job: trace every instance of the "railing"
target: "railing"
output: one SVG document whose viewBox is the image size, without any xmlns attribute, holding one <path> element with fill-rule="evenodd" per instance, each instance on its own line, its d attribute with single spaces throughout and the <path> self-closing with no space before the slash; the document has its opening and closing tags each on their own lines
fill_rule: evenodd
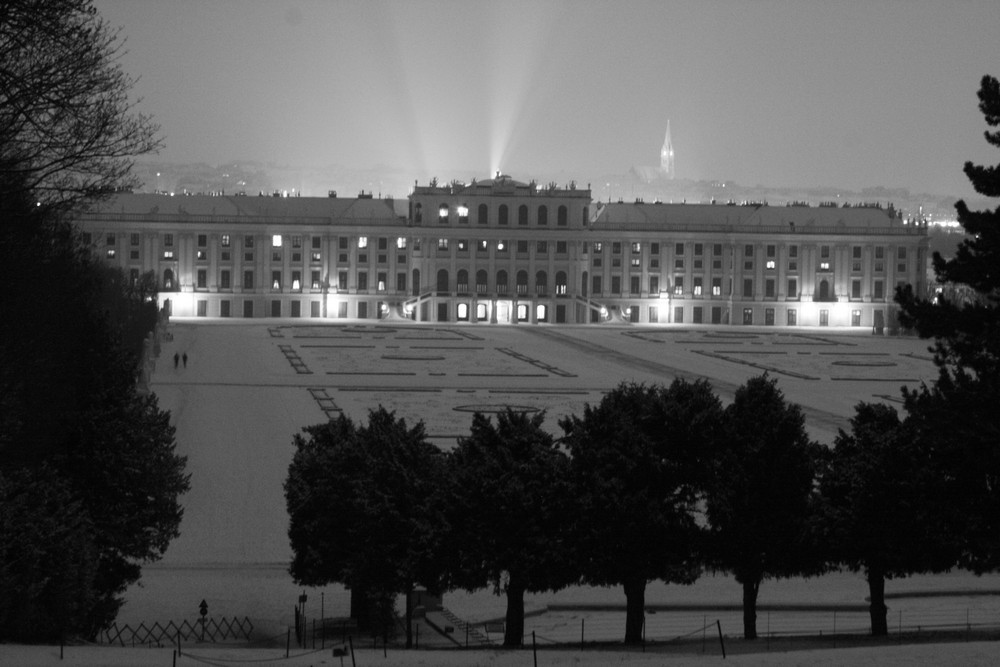
<svg viewBox="0 0 1000 667">
<path fill-rule="evenodd" d="M 186 620 L 177 623 L 170 621 L 164 624 L 157 622 L 147 625 L 141 621 L 136 627 L 126 623 L 120 626 L 116 623 L 100 633 L 98 638 L 101 643 L 124 646 L 173 644 L 179 640 L 215 642 L 229 640 L 249 640 L 254 630 L 253 624 L 247 616 L 242 619 L 235 617 L 231 619 L 224 617 L 220 619 L 211 618 L 197 620 L 193 623 Z"/>
</svg>

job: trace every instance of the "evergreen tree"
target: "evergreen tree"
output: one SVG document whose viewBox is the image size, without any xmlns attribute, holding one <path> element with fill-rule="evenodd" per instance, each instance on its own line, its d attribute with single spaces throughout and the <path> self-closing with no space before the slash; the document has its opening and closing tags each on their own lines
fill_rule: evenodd
<svg viewBox="0 0 1000 667">
<path fill-rule="evenodd" d="M 831 565 L 843 565 L 855 572 L 863 570 L 869 586 L 871 633 L 875 636 L 887 636 L 887 608 L 885 604 L 885 580 L 921 573 L 946 571 L 954 562 L 953 548 L 937 505 L 942 491 L 943 482 L 925 449 L 908 424 L 901 422 L 895 410 L 887 405 L 859 403 L 851 423 L 851 433 L 840 431 L 831 455 L 821 475 L 821 509 L 818 517 L 824 550 Z"/>
<path fill-rule="evenodd" d="M 568 459 L 542 427 L 544 412 L 530 416 L 508 410 L 497 415 L 497 424 L 478 412 L 474 415 L 469 438 L 463 438 L 449 456 L 449 507 L 451 528 L 450 585 L 472 591 L 490 585 L 497 595 L 506 594 L 507 604 L 504 646 L 521 646 L 524 632 L 524 593 L 560 590 L 578 579 L 572 568 L 567 540 L 567 529 L 571 503 L 568 479 Z"/>
<path fill-rule="evenodd" d="M 765 375 L 750 379 L 736 391 L 734 402 L 725 408 L 724 416 L 726 431 L 713 466 L 713 478 L 708 487 L 706 508 L 710 527 L 709 561 L 715 568 L 732 573 L 743 588 L 744 638 L 756 640 L 756 607 L 760 584 L 764 579 L 797 576 L 818 572 L 822 567 L 809 543 L 807 528 L 812 509 L 811 499 L 817 463 L 820 456 L 819 446 L 808 439 L 800 406 L 787 403 L 776 382 Z"/>
<path fill-rule="evenodd" d="M 582 419 L 574 415 L 561 422 L 572 458 L 574 494 L 578 502 L 573 541 L 574 550 L 585 582 L 599 586 L 623 585 L 626 598 L 626 643 L 641 643 L 645 609 L 645 588 L 649 581 L 660 579 L 672 583 L 691 584 L 700 572 L 698 548 L 701 534 L 697 522 L 701 485 L 705 480 L 703 465 L 710 459 L 722 420 L 722 405 L 706 381 L 691 383 L 678 379 L 669 388 L 623 383 L 607 394 L 597 406 L 586 406 Z"/>
<path fill-rule="evenodd" d="M 941 503 L 953 512 L 962 551 L 959 563 L 978 572 L 1000 568 L 1000 445 L 1000 329 L 1000 208 L 974 212 L 961 200 L 956 205 L 959 221 L 967 235 L 950 260 L 935 252 L 932 265 L 943 290 L 933 299 L 924 298 L 905 286 L 897 291 L 896 298 L 902 308 L 900 319 L 905 326 L 914 328 L 922 338 L 934 338 L 933 350 L 939 376 L 932 385 L 905 392 L 906 409 L 926 446 L 933 448 L 938 474 L 948 482 Z M 966 162 L 964 171 L 977 192 L 988 197 L 1000 197 L 1000 165 L 982 166 Z M 992 76 L 984 76 L 978 93 L 980 109 L 989 127 L 1000 126 L 1000 82 Z M 1000 130 L 984 132 L 989 144 L 1000 147 Z"/>
</svg>

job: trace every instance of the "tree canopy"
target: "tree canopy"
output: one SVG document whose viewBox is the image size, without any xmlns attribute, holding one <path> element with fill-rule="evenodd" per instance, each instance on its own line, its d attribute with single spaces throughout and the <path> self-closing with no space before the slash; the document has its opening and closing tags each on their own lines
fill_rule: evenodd
<svg viewBox="0 0 1000 667">
<path fill-rule="evenodd" d="M 800 407 L 786 401 L 776 382 L 765 374 L 750 379 L 736 391 L 734 401 L 724 410 L 726 432 L 714 462 L 712 483 L 708 485 L 706 508 L 711 530 L 708 560 L 715 568 L 731 572 L 743 588 L 744 637 L 756 639 L 756 602 L 760 584 L 765 579 L 809 574 L 821 568 L 808 544 L 807 530 L 819 446 L 809 440 L 804 427 L 804 419 Z"/>
<path fill-rule="evenodd" d="M 604 396 L 597 406 L 586 405 L 582 418 L 573 415 L 561 422 L 571 456 L 573 487 L 578 504 L 573 541 L 583 581 L 600 586 L 623 585 L 627 601 L 625 643 L 639 643 L 642 639 L 645 588 L 648 581 L 660 579 L 672 583 L 693 583 L 700 571 L 698 508 L 701 484 L 705 481 L 704 465 L 710 457 L 721 425 L 722 405 L 706 381 L 691 383 L 678 379 L 669 388 L 623 383 Z"/>
<path fill-rule="evenodd" d="M 544 412 L 531 415 L 509 409 L 496 415 L 496 424 L 479 412 L 474 415 L 470 435 L 461 439 L 448 458 L 451 565 L 452 586 L 472 590 L 491 585 L 497 594 L 506 593 L 507 603 L 504 646 L 518 646 L 522 644 L 524 624 L 524 593 L 559 589 L 579 579 L 573 570 L 567 535 L 572 500 L 568 482 L 568 459 L 543 427 Z"/>
<path fill-rule="evenodd" d="M 443 453 L 427 442 L 422 422 L 412 427 L 382 407 L 369 412 L 368 424 L 357 427 L 343 414 L 330 422 L 307 427 L 294 437 L 295 452 L 284 487 L 290 520 L 289 534 L 293 555 L 290 571 L 297 583 L 313 586 L 336 581 L 352 589 L 352 614 L 364 629 L 380 630 L 392 618 L 395 595 L 411 591 L 417 583 L 437 591 L 441 586 L 440 544 L 447 527 L 438 497 L 443 483 Z"/>
</svg>

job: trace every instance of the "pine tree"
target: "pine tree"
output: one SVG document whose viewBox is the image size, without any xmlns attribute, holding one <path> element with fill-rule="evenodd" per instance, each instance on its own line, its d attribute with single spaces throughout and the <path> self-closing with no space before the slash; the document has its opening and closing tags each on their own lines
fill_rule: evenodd
<svg viewBox="0 0 1000 667">
<path fill-rule="evenodd" d="M 904 393 L 907 410 L 926 442 L 933 447 L 940 474 L 949 482 L 943 503 L 954 513 L 953 521 L 963 535 L 961 564 L 978 572 L 1000 568 L 1000 444 L 1000 322 L 1000 207 L 993 210 L 971 211 L 963 200 L 956 204 L 958 219 L 968 236 L 949 260 L 935 252 L 932 264 L 941 289 L 935 299 L 922 298 L 907 287 L 898 290 L 896 297 L 902 308 L 901 323 L 915 329 L 922 338 L 933 338 L 938 377 L 932 385 Z M 977 192 L 988 197 L 1000 197 L 1000 165 L 982 166 L 967 162 L 963 170 Z M 989 127 L 1000 126 L 1000 83 L 996 78 L 984 75 L 978 95 L 980 109 Z M 1000 131 L 985 131 L 987 143 L 1000 147 Z"/>
</svg>

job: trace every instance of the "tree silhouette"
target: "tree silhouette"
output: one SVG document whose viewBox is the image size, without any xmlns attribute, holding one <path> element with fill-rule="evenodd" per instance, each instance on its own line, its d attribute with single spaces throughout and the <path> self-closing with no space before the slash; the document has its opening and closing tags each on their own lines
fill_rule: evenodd
<svg viewBox="0 0 1000 667">
<path fill-rule="evenodd" d="M 900 323 L 915 329 L 922 338 L 934 338 L 933 352 L 939 375 L 932 385 L 904 392 L 906 409 L 927 447 L 933 448 L 938 472 L 948 482 L 942 502 L 954 512 L 954 524 L 960 528 L 961 564 L 978 572 L 1000 568 L 1000 442 L 1000 309 L 1000 207 L 993 210 L 971 211 L 963 200 L 956 204 L 958 219 L 967 235 L 950 260 L 935 252 L 932 265 L 943 290 L 933 298 L 925 298 L 906 286 L 897 290 L 896 299 L 902 308 Z M 988 197 L 1000 197 L 1000 165 L 982 166 L 967 162 L 963 169 L 977 192 Z M 983 76 L 978 94 L 980 110 L 990 128 L 1000 126 L 1000 82 L 992 76 Z M 1000 147 L 1000 130 L 984 132 L 989 144 Z M 962 301 L 952 296 L 960 294 L 967 295 Z"/>
</svg>

